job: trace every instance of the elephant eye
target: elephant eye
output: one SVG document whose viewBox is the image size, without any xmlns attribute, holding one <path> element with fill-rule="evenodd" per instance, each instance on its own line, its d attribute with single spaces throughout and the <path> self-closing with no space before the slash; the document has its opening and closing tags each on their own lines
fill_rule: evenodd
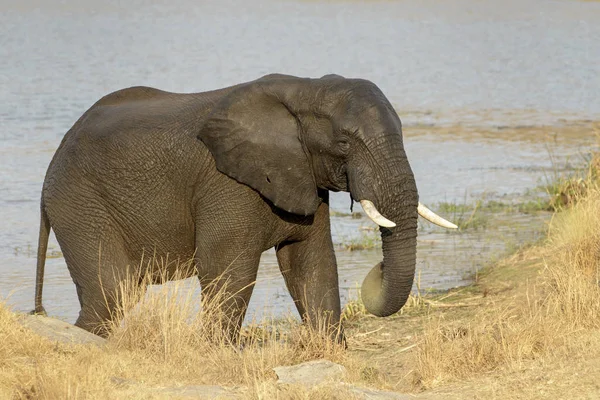
<svg viewBox="0 0 600 400">
<path fill-rule="evenodd" d="M 347 136 L 343 136 L 339 138 L 337 142 L 338 147 L 343 153 L 347 153 L 349 151 L 350 147 L 350 140 Z"/>
</svg>

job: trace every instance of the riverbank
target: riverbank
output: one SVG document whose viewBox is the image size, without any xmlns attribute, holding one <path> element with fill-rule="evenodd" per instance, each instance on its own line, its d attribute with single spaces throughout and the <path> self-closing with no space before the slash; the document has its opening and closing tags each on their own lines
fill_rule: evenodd
<svg viewBox="0 0 600 400">
<path fill-rule="evenodd" d="M 125 324 L 113 328 L 113 334 L 103 346 L 56 343 L 37 335 L 19 323 L 18 316 L 2 305 L 0 311 L 0 397 L 53 399 L 60 398 L 173 398 L 174 394 L 163 390 L 191 385 L 217 385 L 236 388 L 240 398 L 362 398 L 343 389 L 326 385 L 313 388 L 277 384 L 274 367 L 324 358 L 346 366 L 346 383 L 410 394 L 418 399 L 513 398 L 590 398 L 600 392 L 600 291 L 598 287 L 600 272 L 600 213 L 599 162 L 594 158 L 585 176 L 556 185 L 558 198 L 562 189 L 569 201 L 557 205 L 559 210 L 552 219 L 547 238 L 485 268 L 471 285 L 435 295 L 413 296 L 400 313 L 385 319 L 364 315 L 360 303 L 351 303 L 345 312 L 348 350 L 332 344 L 299 325 L 294 318 L 250 324 L 243 334 L 244 349 L 230 345 L 218 334 L 221 317 L 212 312 L 208 303 L 198 315 L 193 292 L 175 284 L 156 292 L 127 316 Z"/>
<path fill-rule="evenodd" d="M 558 209 L 551 221 L 547 238 L 485 268 L 471 285 L 428 297 L 413 297 L 402 313 L 384 321 L 361 315 L 356 320 L 352 337 L 358 340 L 349 345 L 365 364 L 377 365 L 377 371 L 394 390 L 420 392 L 430 398 L 458 399 L 475 398 L 596 398 L 600 393 L 600 292 L 599 285 L 600 272 L 600 159 L 596 156 L 590 163 L 586 176 L 560 182 L 555 198 L 562 198 L 565 203 L 555 203 Z"/>
</svg>

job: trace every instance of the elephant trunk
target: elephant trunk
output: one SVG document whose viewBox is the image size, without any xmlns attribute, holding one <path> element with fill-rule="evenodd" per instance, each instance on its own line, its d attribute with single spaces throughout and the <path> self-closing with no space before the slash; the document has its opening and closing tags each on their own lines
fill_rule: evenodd
<svg viewBox="0 0 600 400">
<path fill-rule="evenodd" d="M 385 178 L 380 179 L 384 184 L 378 187 L 369 187 L 365 185 L 352 185 L 357 189 L 360 200 L 374 198 L 377 213 L 367 213 L 371 218 L 377 214 L 390 223 L 379 227 L 381 233 L 383 256 L 383 261 L 379 263 L 368 273 L 363 282 L 361 290 L 362 301 L 368 312 L 377 316 L 384 317 L 398 312 L 406 302 L 411 291 L 415 275 L 417 239 L 418 197 L 416 185 L 410 168 L 407 163 L 397 163 L 404 168 L 398 168 L 392 173 L 382 174 Z"/>
<path fill-rule="evenodd" d="M 372 140 L 376 145 L 371 146 L 371 153 L 376 161 L 366 167 L 359 165 L 352 165 L 348 168 L 349 188 L 353 199 L 360 201 L 366 214 L 379 226 L 382 241 L 383 261 L 379 263 L 366 275 L 361 288 L 361 297 L 367 311 L 376 316 L 385 317 L 398 312 L 406 302 L 411 291 L 415 273 L 417 237 L 417 224 L 419 199 L 414 176 L 405 154 L 401 141 L 390 141 L 385 135 Z"/>
<path fill-rule="evenodd" d="M 406 302 L 411 291 L 414 279 L 416 260 L 416 231 L 417 221 L 416 216 L 409 221 L 404 221 L 398 224 L 401 228 L 380 228 L 383 248 L 383 261 L 378 264 L 368 273 L 363 282 L 361 290 L 362 300 L 368 312 L 379 317 L 389 316 L 399 311 Z"/>
</svg>

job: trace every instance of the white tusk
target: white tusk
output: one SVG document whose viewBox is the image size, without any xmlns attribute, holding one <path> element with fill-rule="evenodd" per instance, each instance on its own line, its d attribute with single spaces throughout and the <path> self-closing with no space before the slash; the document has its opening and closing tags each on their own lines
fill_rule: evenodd
<svg viewBox="0 0 600 400">
<path fill-rule="evenodd" d="M 369 218 L 379 226 L 391 228 L 396 226 L 396 224 L 382 216 L 371 201 L 367 200 L 360 200 L 360 203 L 363 209 Z"/>
<path fill-rule="evenodd" d="M 457 225 L 454 224 L 446 220 L 433 212 L 419 202 L 418 205 L 418 214 L 422 217 L 431 222 L 439 226 L 446 228 L 453 229 L 458 229 Z"/>
</svg>

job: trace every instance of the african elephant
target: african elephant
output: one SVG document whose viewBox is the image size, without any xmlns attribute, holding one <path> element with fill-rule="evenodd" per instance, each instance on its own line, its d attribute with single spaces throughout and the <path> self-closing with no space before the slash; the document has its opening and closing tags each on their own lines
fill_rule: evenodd
<svg viewBox="0 0 600 400">
<path fill-rule="evenodd" d="M 319 315 L 329 315 L 326 326 L 337 327 L 341 316 L 337 268 L 330 230 L 329 191 L 345 191 L 362 204 L 366 213 L 380 226 L 384 260 L 368 273 L 362 286 L 362 297 L 367 310 L 378 317 L 393 314 L 403 306 L 411 290 L 415 268 L 418 211 L 428 219 L 448 227 L 455 226 L 420 205 L 415 180 L 404 149 L 400 119 L 380 89 L 370 81 L 331 75 L 313 79 L 274 74 L 246 83 L 203 93 L 177 94 L 146 87 L 131 87 L 106 95 L 85 112 L 64 137 L 51 162 L 43 184 L 34 312 L 44 313 L 41 301 L 46 248 L 50 229 L 54 230 L 78 293 L 81 309 L 75 325 L 106 337 L 106 325 L 119 301 L 118 285 L 128 278 L 137 279 L 159 271 L 141 271 L 143 253 L 174 259 L 194 261 L 188 276 L 197 275 L 203 288 L 226 274 L 229 300 L 223 304 L 230 316 L 232 333 L 241 326 L 252 291 L 262 251 L 274 248 L 284 279 L 301 317 L 314 323 Z"/>
</svg>

